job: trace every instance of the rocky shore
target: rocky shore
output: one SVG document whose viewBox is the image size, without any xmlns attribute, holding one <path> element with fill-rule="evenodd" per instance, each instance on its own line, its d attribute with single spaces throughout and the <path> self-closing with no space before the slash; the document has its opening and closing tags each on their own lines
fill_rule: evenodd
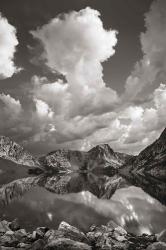
<svg viewBox="0 0 166 250">
<path fill-rule="evenodd" d="M 98 227 L 94 225 L 89 229 L 89 232 L 85 233 L 82 232 L 78 229 L 70 225 L 65 222 L 61 222 L 57 230 L 50 229 L 45 227 L 38 227 L 35 231 L 31 232 L 26 232 L 26 230 L 21 228 L 16 219 L 11 223 L 4 220 L 0 222 L 0 250 L 15 250 L 19 249 L 44 250 L 98 250 L 153 250 L 166 250 L 166 230 L 157 235 L 148 235 L 144 234 L 140 236 L 133 235 L 128 233 L 121 227 L 117 225 L 111 221 L 107 225 Z"/>
</svg>

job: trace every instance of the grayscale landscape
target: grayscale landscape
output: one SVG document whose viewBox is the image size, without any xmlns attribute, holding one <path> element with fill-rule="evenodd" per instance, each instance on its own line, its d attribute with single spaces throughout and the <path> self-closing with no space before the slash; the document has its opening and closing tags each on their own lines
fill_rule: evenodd
<svg viewBox="0 0 166 250">
<path fill-rule="evenodd" d="M 160 0 L 40 0 L 30 1 L 20 0 L 0 0 L 0 7 L 0 250 L 149 250 L 166 250 L 166 54 L 166 0 Z"/>
</svg>

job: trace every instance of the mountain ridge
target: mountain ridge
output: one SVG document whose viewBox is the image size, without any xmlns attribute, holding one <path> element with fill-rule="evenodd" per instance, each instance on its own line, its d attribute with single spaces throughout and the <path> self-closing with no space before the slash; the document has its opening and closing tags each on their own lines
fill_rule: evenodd
<svg viewBox="0 0 166 250">
<path fill-rule="evenodd" d="M 127 160 L 131 158 L 132 156 L 114 151 L 108 144 L 101 144 L 94 147 L 88 151 L 69 150 L 65 149 L 58 149 L 49 153 L 45 156 L 40 157 L 39 160 L 40 164 L 45 166 L 46 168 L 51 167 L 57 169 L 61 171 L 68 169 L 69 171 L 76 170 L 82 170 L 87 171 L 97 169 L 109 169 L 113 171 L 115 171 L 124 164 Z"/>
<path fill-rule="evenodd" d="M 166 179 L 166 128 L 165 128 L 157 140 L 156 140 L 151 144 L 141 151 L 132 163 L 131 170 L 133 172 L 143 172 L 152 176 L 156 177 L 160 179 Z"/>
<path fill-rule="evenodd" d="M 16 163 L 20 165 L 25 165 L 29 167 L 40 167 L 40 165 L 37 159 L 33 156 L 21 146 L 17 143 L 12 140 L 8 137 L 4 136 L 0 136 L 0 157 L 11 161 Z"/>
<path fill-rule="evenodd" d="M 161 134 L 158 139 L 144 149 L 136 156 L 126 154 L 117 152 L 112 149 L 109 144 L 101 144 L 97 145 L 88 151 L 84 151 L 63 149 L 58 149 L 36 159 L 21 146 L 9 138 L 4 136 L 0 136 L 0 157 L 10 160 L 18 164 L 25 165 L 29 167 L 36 167 L 41 168 L 45 171 L 69 172 L 78 171 L 86 171 L 107 170 L 112 174 L 116 173 L 120 169 L 125 169 L 130 172 L 135 173 L 133 172 L 148 174 L 154 177 L 161 179 L 166 179 L 166 127 Z"/>
</svg>

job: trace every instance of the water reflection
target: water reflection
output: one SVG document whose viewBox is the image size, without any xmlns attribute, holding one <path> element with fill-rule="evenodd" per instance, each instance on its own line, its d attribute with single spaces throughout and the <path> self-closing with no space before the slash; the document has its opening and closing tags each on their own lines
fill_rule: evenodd
<svg viewBox="0 0 166 250">
<path fill-rule="evenodd" d="M 27 173 L 22 172 L 18 166 L 18 171 L 11 173 L 9 179 L 5 178 L 5 182 L 1 177 L 2 173 L 0 175 L 0 181 L 4 184 L 0 189 L 0 218 L 11 220 L 17 217 L 23 226 L 30 231 L 38 226 L 47 226 L 55 229 L 59 224 L 63 220 L 85 231 L 89 229 L 90 225 L 95 224 L 99 225 L 107 223 L 110 219 L 123 226 L 129 231 L 137 234 L 146 233 L 154 233 L 159 232 L 166 227 L 166 208 L 158 201 L 163 199 L 161 192 L 156 192 L 154 196 L 159 200 L 155 200 L 150 194 L 151 188 L 148 187 L 146 192 L 146 185 L 142 185 L 143 189 L 137 186 L 148 181 L 135 179 L 137 183 L 134 185 L 133 179 L 128 179 L 115 175 L 110 177 L 108 176 L 89 174 L 80 174 L 76 173 L 68 175 L 45 176 L 47 175 L 31 176 L 27 177 Z M 162 185 L 153 179 L 152 186 L 156 185 L 156 190 Z M 19 179 L 13 180 L 17 174 Z"/>
<path fill-rule="evenodd" d="M 134 173 L 136 174 L 130 173 L 130 175 L 123 175 L 124 178 L 127 179 L 130 183 L 134 185 L 142 188 L 145 192 L 149 194 L 153 197 L 160 201 L 162 204 L 166 205 L 166 182 L 155 178 L 147 174 L 146 175 L 144 174 Z"/>
<path fill-rule="evenodd" d="M 28 177 L 27 167 L 20 165 L 22 166 L 19 166 L 15 163 L 5 159 L 0 158 L 0 186 L 4 184 L 6 184 L 14 180 L 19 178 Z"/>
<path fill-rule="evenodd" d="M 142 189 L 134 186 L 130 186 L 130 187 L 117 190 L 115 194 L 112 196 L 112 200 L 116 201 L 120 201 L 128 210 L 130 215 L 124 214 L 121 215 L 121 223 L 126 229 L 132 233 L 140 234 L 144 233 L 151 234 L 156 232 L 160 232 L 162 229 L 166 227 L 166 208 L 160 202 L 153 198 L 142 190 Z"/>
<path fill-rule="evenodd" d="M 48 190 L 58 194 L 77 193 L 83 191 L 88 191 L 90 192 L 99 198 L 105 199 L 104 198 L 108 199 L 113 195 L 117 188 L 118 188 L 122 185 L 123 181 L 122 177 L 120 177 L 116 175 L 112 177 L 101 175 L 96 175 L 88 173 L 87 174 L 83 173 L 84 174 L 78 173 L 74 173 L 66 175 L 49 176 L 45 176 L 41 177 L 40 182 Z M 43 177 L 43 181 L 41 181 L 42 179 Z"/>
<path fill-rule="evenodd" d="M 21 199 L 14 200 L 7 206 L 1 206 L 0 212 L 0 216 L 4 218 L 8 218 L 10 220 L 14 218 L 19 218 L 20 223 L 26 228 L 30 230 L 34 229 L 38 226 L 47 226 L 53 228 L 57 228 L 60 222 L 64 220 L 73 225 L 77 226 L 83 230 L 87 230 L 91 224 L 95 223 L 99 224 L 106 223 L 107 219 L 105 216 L 99 214 L 89 207 L 80 202 L 80 203 L 73 202 L 73 198 L 70 194 L 66 197 L 60 196 L 50 192 L 41 187 L 34 187 L 29 191 L 25 193 Z"/>
</svg>

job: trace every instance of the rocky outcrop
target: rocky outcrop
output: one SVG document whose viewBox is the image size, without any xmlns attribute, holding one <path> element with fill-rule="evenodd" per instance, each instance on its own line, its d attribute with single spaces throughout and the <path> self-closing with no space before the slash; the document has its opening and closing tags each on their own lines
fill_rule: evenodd
<svg viewBox="0 0 166 250">
<path fill-rule="evenodd" d="M 125 162 L 129 160 L 132 156 L 121 153 L 115 152 L 111 148 L 108 144 L 103 144 L 97 146 L 93 148 L 87 152 L 70 150 L 57 150 L 39 158 L 39 161 L 47 170 L 52 169 L 59 172 L 66 172 L 79 171 L 104 171 L 102 170 L 109 171 L 115 173 L 117 169 L 121 167 Z"/>
<path fill-rule="evenodd" d="M 40 165 L 37 159 L 36 160 L 31 154 L 24 150 L 24 148 L 15 142 L 13 141 L 9 138 L 4 136 L 0 136 L 0 157 L 10 160 L 16 163 L 21 165 L 25 165 L 29 167 L 40 167 Z"/>
<path fill-rule="evenodd" d="M 135 159 L 133 163 L 132 161 L 131 167 L 131 171 L 134 172 L 143 172 L 157 178 L 164 180 L 166 180 L 166 129 L 165 129 L 157 140 L 142 151 L 140 153 Z"/>
<path fill-rule="evenodd" d="M 107 225 L 98 227 L 94 225 L 89 229 L 89 232 L 85 233 L 82 232 L 77 228 L 70 225 L 65 222 L 61 222 L 57 230 L 49 229 L 45 227 L 38 227 L 35 231 L 31 232 L 27 232 L 19 226 L 17 220 L 13 221 L 15 222 L 10 223 L 6 221 L 0 221 L 0 249 L 3 250 L 27 249 L 36 250 L 62 250 L 66 249 L 75 250 L 104 250 L 108 249 L 115 250 L 153 250 L 166 250 L 166 244 L 162 241 L 158 241 L 156 235 L 148 235 L 144 234 L 140 236 L 136 236 L 128 233 L 121 227 L 117 225 L 111 221 Z"/>
<path fill-rule="evenodd" d="M 51 169 L 58 172 L 70 172 L 81 169 L 85 163 L 86 157 L 86 153 L 84 152 L 60 149 L 52 152 L 51 152 L 45 156 L 43 156 L 39 158 L 39 162 L 43 165 L 46 170 L 48 171 Z"/>
<path fill-rule="evenodd" d="M 90 161 L 94 162 L 96 166 L 95 167 L 102 165 L 105 167 L 103 168 L 111 168 L 116 170 L 117 169 L 121 167 L 125 162 L 129 160 L 132 156 L 126 154 L 120 153 L 113 151 L 113 149 L 107 144 L 100 144 L 102 145 L 97 145 L 97 146 L 88 151 L 88 155 L 89 161 Z M 93 166 L 92 167 L 93 169 Z"/>
<path fill-rule="evenodd" d="M 149 246 L 148 246 L 147 250 L 166 250 L 166 244 L 163 242 L 156 242 L 154 243 Z"/>
<path fill-rule="evenodd" d="M 47 240 L 47 244 L 45 248 L 45 249 L 49 250 L 54 249 L 77 249 L 84 250 L 82 249 L 88 250 L 92 249 L 90 245 L 88 244 L 90 243 L 88 239 L 85 234 L 76 228 L 64 222 L 62 222 L 59 226 L 58 230 L 50 230 L 46 233 L 45 237 Z"/>
<path fill-rule="evenodd" d="M 120 249 L 129 250 L 131 249 L 136 250 L 141 249 L 145 249 L 154 242 L 156 241 L 156 236 L 154 235 L 146 235 L 136 236 L 128 233 L 121 227 L 111 222 L 104 226 L 99 227 L 93 226 L 90 228 L 90 232 L 87 235 L 90 240 L 92 246 L 93 245 L 95 250 L 103 249 L 115 249 L 113 250 Z"/>
</svg>

